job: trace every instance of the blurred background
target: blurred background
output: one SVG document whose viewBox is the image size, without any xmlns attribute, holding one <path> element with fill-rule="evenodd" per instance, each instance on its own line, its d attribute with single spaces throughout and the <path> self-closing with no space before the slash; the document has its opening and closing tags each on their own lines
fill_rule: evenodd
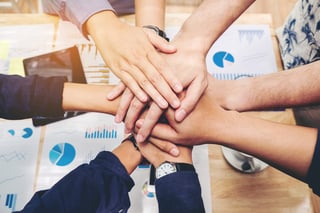
<svg viewBox="0 0 320 213">
<path fill-rule="evenodd" d="M 247 13 L 271 13 L 273 17 L 273 22 L 275 27 L 281 26 L 285 19 L 287 15 L 290 11 L 296 2 L 296 0 L 267 0 L 269 1 L 261 0 L 257 0 L 247 11 Z M 41 12 L 41 0 L 0 0 L 0 13 L 36 13 Z M 167 0 L 168 9 L 169 11 L 174 9 L 176 12 L 179 8 L 183 7 L 183 11 L 191 11 L 199 5 L 203 0 Z"/>
</svg>

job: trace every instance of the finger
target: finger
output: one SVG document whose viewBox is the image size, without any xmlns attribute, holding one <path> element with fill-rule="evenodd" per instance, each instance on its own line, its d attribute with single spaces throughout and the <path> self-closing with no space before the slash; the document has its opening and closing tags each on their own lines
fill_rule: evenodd
<svg viewBox="0 0 320 213">
<path fill-rule="evenodd" d="M 160 108 L 164 109 L 166 108 L 162 102 L 164 100 L 172 106 L 170 107 L 177 108 L 180 106 L 180 101 L 175 92 L 175 90 L 179 92 L 182 90 L 182 85 L 177 79 L 169 70 L 169 66 L 164 63 L 162 58 L 157 54 L 159 53 L 149 52 L 147 58 L 148 56 L 149 61 L 140 64 L 140 69 L 145 70 L 145 75 L 148 81 L 141 81 L 140 85 L 148 94 L 151 98 L 153 100 L 157 103 Z M 167 81 L 166 78 L 170 80 L 170 82 Z M 169 71 L 163 71 L 167 69 Z M 163 76 L 167 74 L 169 76 Z"/>
<path fill-rule="evenodd" d="M 146 75 L 153 76 L 151 80 L 155 82 L 163 80 L 164 84 L 164 88 L 162 88 L 166 91 L 170 91 L 175 96 L 176 96 L 171 90 L 169 86 L 167 85 L 162 77 L 155 69 L 147 60 L 139 60 L 140 65 L 139 69 L 138 64 L 136 64 L 137 66 L 133 65 L 128 69 L 127 69 L 129 74 L 134 78 L 133 81 L 137 82 L 139 86 L 139 90 L 143 89 L 142 90 L 149 95 L 151 99 L 155 101 L 159 106 L 160 107 L 164 109 L 168 107 L 168 103 L 164 98 L 157 90 L 150 81 Z M 139 96 L 138 99 L 142 102 L 146 102 L 146 100 L 141 100 Z M 130 90 L 134 93 L 136 92 L 132 90 Z M 180 106 L 180 102 L 179 100 L 179 104 Z M 146 73 L 142 72 L 145 71 Z"/>
<path fill-rule="evenodd" d="M 166 40 L 153 32 L 154 33 L 148 33 L 148 36 L 150 41 L 156 49 L 160 52 L 168 54 L 174 53 L 178 50 L 177 49 L 176 47 L 172 45 Z"/>
<path fill-rule="evenodd" d="M 179 93 L 183 90 L 183 86 L 181 82 L 179 80 L 174 74 L 170 67 L 159 53 L 149 52 L 147 56 L 150 62 L 154 65 L 156 69 L 161 75 L 164 79 L 169 85 L 175 93 Z"/>
<path fill-rule="evenodd" d="M 126 87 L 123 83 L 124 82 L 121 82 L 111 90 L 107 95 L 107 99 L 111 101 L 115 99 L 121 95 L 124 91 Z"/>
<path fill-rule="evenodd" d="M 139 144 L 139 148 L 140 152 L 143 156 L 145 158 L 153 165 L 156 167 L 158 166 L 157 163 L 163 162 L 166 158 L 164 154 L 166 153 L 164 153 L 151 143 L 147 142 Z"/>
<path fill-rule="evenodd" d="M 169 141 L 161 140 L 160 140 L 156 138 L 150 137 L 152 138 L 148 139 L 148 143 L 151 143 L 164 152 L 172 156 L 176 156 L 175 157 L 179 156 L 180 153 L 178 147 L 173 143 Z"/>
<path fill-rule="evenodd" d="M 139 117 L 140 114 L 144 108 L 146 104 L 144 103 L 143 103 L 135 97 L 134 97 L 132 101 L 131 102 L 126 114 L 125 123 L 125 132 L 128 133 L 132 132 L 133 129 L 136 121 Z"/>
<path fill-rule="evenodd" d="M 122 77 L 121 79 L 124 84 L 129 88 L 140 101 L 146 103 L 148 100 L 148 96 L 141 88 L 137 82 L 137 80 L 135 76 L 135 73 L 137 76 L 140 72 L 139 70 L 137 71 L 137 67 L 136 69 L 135 66 L 130 66 L 123 69 L 122 73 Z M 137 74 L 135 72 L 138 72 Z"/>
<path fill-rule="evenodd" d="M 127 88 L 124 92 L 121 98 L 118 109 L 117 110 L 115 117 L 115 122 L 118 123 L 122 122 L 124 119 L 126 115 L 128 109 L 132 100 L 133 100 L 134 96 L 132 92 Z"/>
<path fill-rule="evenodd" d="M 150 108 L 149 108 L 145 118 L 143 124 L 138 132 L 136 139 L 138 143 L 140 143 L 146 140 L 152 130 L 152 129 L 158 121 L 161 116 L 163 112 L 163 110 L 158 107 L 155 103 L 151 103 Z"/>
<path fill-rule="evenodd" d="M 199 81 L 195 80 L 187 89 L 185 97 L 181 100 L 181 106 L 176 110 L 175 114 L 175 118 L 177 122 L 179 122 L 183 121 L 188 114 L 193 110 L 205 90 L 207 83 L 206 85 L 206 81 L 202 81 L 202 80 Z"/>
<path fill-rule="evenodd" d="M 180 105 L 180 101 L 177 96 L 171 89 L 165 80 L 160 73 L 156 70 L 154 66 L 147 61 L 148 62 L 141 62 L 139 69 L 140 67 L 140 69 L 145 71 L 144 76 L 140 75 L 137 75 L 136 78 L 139 83 L 140 86 L 160 108 L 165 109 L 169 106 L 167 100 L 171 102 L 171 104 L 175 105 L 175 109 L 176 108 Z"/>
<path fill-rule="evenodd" d="M 162 140 L 166 140 L 173 141 L 176 143 L 178 143 L 177 137 L 177 133 L 174 128 L 169 125 L 170 124 L 157 123 L 153 128 L 150 134 L 151 136 L 149 137 L 154 137 L 159 139 Z M 143 119 L 139 119 L 136 123 L 136 132 L 139 132 L 145 120 Z"/>
</svg>

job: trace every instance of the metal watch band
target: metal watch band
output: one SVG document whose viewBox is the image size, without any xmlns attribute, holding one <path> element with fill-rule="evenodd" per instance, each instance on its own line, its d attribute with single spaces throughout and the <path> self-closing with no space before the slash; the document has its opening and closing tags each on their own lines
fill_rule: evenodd
<svg viewBox="0 0 320 213">
<path fill-rule="evenodd" d="M 159 28 L 159 27 L 152 25 L 146 25 L 142 27 L 146 28 L 151 29 L 155 31 L 158 35 L 168 41 L 169 41 L 169 39 L 164 31 Z"/>
</svg>

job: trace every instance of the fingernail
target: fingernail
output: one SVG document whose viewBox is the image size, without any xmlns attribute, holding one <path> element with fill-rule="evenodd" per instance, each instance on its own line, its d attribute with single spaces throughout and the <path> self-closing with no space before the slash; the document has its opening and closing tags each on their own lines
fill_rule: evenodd
<svg viewBox="0 0 320 213">
<path fill-rule="evenodd" d="M 179 154 L 179 150 L 177 148 L 173 148 L 170 150 L 170 154 L 173 156 L 178 156 Z"/>
<path fill-rule="evenodd" d="M 142 128 L 141 127 L 143 124 L 144 120 L 143 119 L 139 119 L 136 123 L 136 127 L 138 128 Z"/>
<path fill-rule="evenodd" d="M 131 129 L 127 128 L 125 128 L 125 133 L 127 134 L 131 133 Z"/>
<path fill-rule="evenodd" d="M 182 91 L 183 88 L 181 84 L 175 84 L 174 87 L 174 91 L 178 93 Z"/>
<path fill-rule="evenodd" d="M 168 107 L 168 103 L 164 100 L 165 99 L 159 98 L 159 103 L 161 108 L 164 109 Z"/>
<path fill-rule="evenodd" d="M 140 134 L 138 134 L 136 138 L 136 141 L 139 143 L 143 142 L 144 140 L 143 136 Z"/>
<path fill-rule="evenodd" d="M 141 97 L 139 99 L 143 102 L 147 102 L 148 100 L 148 96 L 146 94 L 142 93 L 141 92 L 139 96 Z"/>
<path fill-rule="evenodd" d="M 179 122 L 183 120 L 184 119 L 186 115 L 186 111 L 183 109 L 179 109 L 176 113 L 176 120 Z"/>
<path fill-rule="evenodd" d="M 114 97 L 114 93 L 115 92 L 111 91 L 107 94 L 106 98 L 109 100 L 113 99 Z"/>
<path fill-rule="evenodd" d="M 180 105 L 180 101 L 177 99 L 175 99 L 172 104 L 173 109 L 174 108 L 178 108 Z"/>
<path fill-rule="evenodd" d="M 120 123 L 121 121 L 120 115 L 116 114 L 115 117 L 115 119 L 114 119 L 116 123 Z"/>
</svg>

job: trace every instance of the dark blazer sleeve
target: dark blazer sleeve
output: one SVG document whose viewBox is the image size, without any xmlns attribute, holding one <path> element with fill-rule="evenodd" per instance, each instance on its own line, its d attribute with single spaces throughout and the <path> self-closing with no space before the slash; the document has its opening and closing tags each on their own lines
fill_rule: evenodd
<svg viewBox="0 0 320 213">
<path fill-rule="evenodd" d="M 319 173 L 320 167 L 320 129 L 318 129 L 318 133 L 317 140 L 313 156 L 308 172 L 306 179 L 306 182 L 316 195 L 320 196 L 320 171 Z"/>
<path fill-rule="evenodd" d="M 21 119 L 28 118 L 36 116 L 59 116 L 63 115 L 62 102 L 62 95 L 64 82 L 68 80 L 64 77 L 49 77 L 47 78 L 38 76 L 34 76 L 22 77 L 18 75 L 8 75 L 0 74 L 0 117 L 7 119 Z"/>
<path fill-rule="evenodd" d="M 158 201 L 159 207 L 159 213 L 175 213 L 179 212 L 188 213 L 205 213 L 204 205 L 201 194 L 201 186 L 196 172 L 188 171 L 179 172 L 167 175 L 155 181 L 156 195 Z"/>
<path fill-rule="evenodd" d="M 134 183 L 117 157 L 110 152 L 104 151 L 99 153 L 95 159 L 88 164 L 83 164 L 64 177 L 50 189 L 45 191 L 38 191 L 20 213 L 57 213 L 61 212 L 68 213 L 100 213 L 127 212 L 130 206 L 130 202 L 128 193 L 134 185 Z"/>
</svg>

